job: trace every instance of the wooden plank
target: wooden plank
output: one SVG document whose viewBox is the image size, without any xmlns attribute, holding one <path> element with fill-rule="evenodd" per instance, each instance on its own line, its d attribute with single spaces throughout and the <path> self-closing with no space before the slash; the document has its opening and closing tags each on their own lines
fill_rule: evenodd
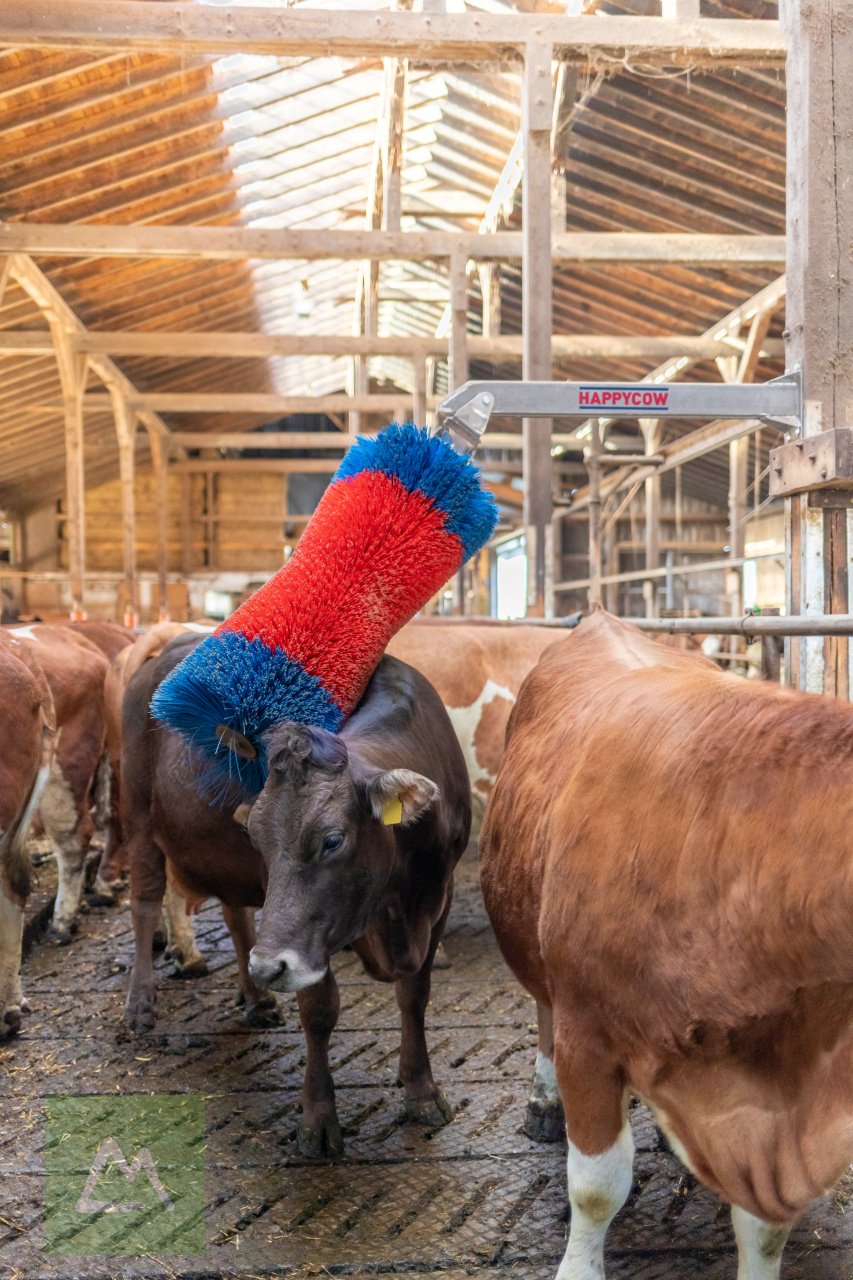
<svg viewBox="0 0 853 1280">
<path fill-rule="evenodd" d="M 305 335 L 207 331 L 174 333 L 170 332 L 101 331 L 89 330 L 74 337 L 74 347 L 78 352 L 177 359 L 302 357 L 307 356 L 395 356 L 418 359 L 449 354 L 449 340 L 445 337 L 385 335 Z M 703 335 L 650 335 L 552 334 L 553 359 L 658 359 L 686 356 L 697 359 L 711 359 L 731 353 L 731 344 Z M 500 319 L 498 276 L 495 264 L 482 265 L 480 275 L 485 300 L 484 327 L 492 332 L 467 337 L 469 356 L 478 358 L 521 359 L 522 335 L 499 335 Z M 49 331 L 0 330 L 0 354 L 45 354 L 53 351 Z M 782 340 L 765 338 L 756 348 L 756 356 L 775 357 L 785 354 Z"/>
<path fill-rule="evenodd" d="M 65 424 L 66 494 L 67 515 L 66 532 L 71 600 L 71 618 L 85 618 L 85 578 L 86 564 L 85 525 L 85 478 L 84 423 L 82 405 L 86 379 L 86 357 L 79 356 L 72 349 L 67 331 L 59 317 L 51 320 L 51 330 L 54 336 L 58 371 L 63 393 Z"/>
<path fill-rule="evenodd" d="M 118 446 L 121 501 L 122 557 L 126 614 L 124 619 L 125 625 L 132 627 L 137 626 L 139 607 L 137 581 L 135 481 L 135 421 L 120 390 L 114 389 L 111 393 Z"/>
<path fill-rule="evenodd" d="M 788 366 L 802 368 L 805 436 L 853 426 L 853 271 L 848 250 L 853 237 L 853 192 L 846 177 L 853 165 L 853 141 L 846 130 L 834 127 L 853 113 L 853 52 L 849 38 L 847 5 L 785 5 L 784 22 L 788 39 L 787 188 L 789 273 L 786 324 Z M 786 498 L 786 553 L 793 559 L 799 547 L 799 581 L 791 577 L 787 605 L 792 614 L 825 610 L 846 613 L 849 607 L 846 528 L 839 512 L 811 505 L 805 496 Z M 802 642 L 799 673 L 791 662 L 788 677 L 804 688 L 846 698 L 849 694 L 849 657 L 840 648 L 812 640 Z"/>
<path fill-rule="evenodd" d="M 468 297 L 468 281 L 465 258 L 459 254 L 451 258 L 449 266 L 450 290 L 451 324 L 449 347 L 449 389 L 454 390 L 463 385 L 468 379 L 468 350 L 467 327 Z"/>
<path fill-rule="evenodd" d="M 148 257 L 232 260 L 351 260 L 355 259 L 417 261 L 448 258 L 457 253 L 474 260 L 506 261 L 523 257 L 523 233 L 503 230 L 487 234 L 431 231 L 325 230 L 320 237 L 311 229 L 283 229 L 149 225 L 126 226 L 8 222 L 0 223 L 0 254 L 17 252 L 54 257 Z M 674 233 L 572 232 L 553 238 L 553 258 L 565 263 L 606 262 L 655 262 L 702 265 L 784 266 L 786 245 L 782 236 Z M 550 170 L 548 200 L 550 209 Z"/>
<path fill-rule="evenodd" d="M 421 62 L 474 62 L 504 65 L 517 61 L 529 45 L 553 45 L 555 58 L 585 65 L 593 58 L 690 68 L 698 64 L 784 64 L 786 48 L 777 22 L 757 20 L 679 20 L 626 16 L 590 17 L 520 13 L 454 13 L 451 22 L 444 13 L 301 9 L 240 6 L 221 9 L 187 3 L 144 4 L 143 0 L 63 0 L 61 5 L 35 4 L 30 0 L 4 0 L 0 26 L 1 43 L 43 48 L 136 49 L 187 54 L 266 54 L 283 57 L 411 58 Z"/>
<path fill-rule="evenodd" d="M 344 393 L 321 396 L 282 396 L 270 393 L 205 393 L 201 392 L 163 393 L 152 392 L 144 395 L 136 392 L 131 404 L 136 409 L 154 411 L 161 413 L 254 413 L 282 416 L 301 413 L 324 413 L 353 411 L 378 414 L 392 412 L 406 396 L 403 392 L 349 396 Z M 94 411 L 103 408 L 103 403 L 98 395 L 86 396 L 84 407 Z"/>
<path fill-rule="evenodd" d="M 846 508 L 834 508 L 823 513 L 824 560 L 824 603 L 827 613 L 846 613 L 849 595 L 847 527 L 848 513 Z M 848 698 L 850 682 L 849 661 L 849 641 L 847 637 L 827 636 L 824 641 L 825 688 L 839 697 Z"/>
<path fill-rule="evenodd" d="M 292 458 L 223 459 L 213 458 L 199 458 L 173 463 L 171 468 L 174 473 L 181 476 L 200 474 L 208 475 L 225 474 L 333 474 L 339 464 L 340 459 Z"/>
<path fill-rule="evenodd" d="M 356 441 L 356 435 L 342 432 L 265 432 L 215 432 L 200 431 L 196 432 L 173 432 L 169 437 L 169 445 L 181 448 L 278 450 L 285 449 L 301 450 L 306 449 L 327 449 L 341 452 Z"/>
<path fill-rule="evenodd" d="M 169 572 L 168 555 L 169 551 L 168 532 L 168 452 L 163 435 L 153 427 L 146 423 L 148 433 L 155 487 L 156 557 L 158 608 L 158 621 L 168 620 L 168 580 Z"/>
<path fill-rule="evenodd" d="M 552 286 L 553 271 L 551 241 L 550 185 L 551 181 L 551 128 L 553 112 L 552 46 L 538 43 L 527 46 L 522 87 L 522 132 L 524 143 L 523 199 L 522 325 L 523 337 L 522 377 L 526 380 L 547 380 L 551 378 Z M 546 577 L 546 531 L 550 526 L 552 510 L 551 421 L 522 419 L 524 503 L 523 508 L 528 570 L 527 607 L 531 616 L 544 616 Z"/>
</svg>

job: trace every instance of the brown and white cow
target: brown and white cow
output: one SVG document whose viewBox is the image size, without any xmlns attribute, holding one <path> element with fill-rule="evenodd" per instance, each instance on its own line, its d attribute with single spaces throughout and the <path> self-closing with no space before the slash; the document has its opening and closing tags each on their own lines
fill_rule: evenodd
<svg viewBox="0 0 853 1280">
<path fill-rule="evenodd" d="M 25 848 L 28 831 L 48 776 L 54 726 L 52 701 L 45 677 L 25 645 L 0 632 L 0 734 L 5 745 L 0 764 L 0 1042 L 16 1032 L 27 1007 L 21 990 L 20 969 L 24 910 L 30 887 L 30 860 Z"/>
<path fill-rule="evenodd" d="M 62 944 L 70 941 L 82 893 L 86 857 L 94 827 L 92 812 L 105 744 L 104 684 L 108 663 L 102 651 L 77 630 L 63 625 L 38 624 L 9 628 L 5 634 L 30 645 L 51 691 L 56 715 L 57 738 L 49 775 L 38 810 L 58 863 L 58 886 L 49 938 Z"/>
<path fill-rule="evenodd" d="M 188 901 L 219 897 L 237 952 L 241 986 L 248 1008 L 263 1011 L 273 998 L 266 988 L 296 991 L 309 1054 L 298 1134 L 300 1150 L 307 1155 L 336 1154 L 341 1148 L 327 1048 L 338 1016 L 339 996 L 328 962 L 334 953 L 351 944 L 372 977 L 395 983 L 402 1024 L 400 1069 L 409 1117 L 431 1125 L 445 1124 L 451 1113 L 431 1074 L 424 1029 L 433 958 L 451 905 L 454 867 L 469 840 L 470 790 L 461 751 L 438 695 L 420 674 L 389 656 L 382 659 L 359 706 L 337 735 L 288 723 L 271 731 L 268 741 L 269 777 L 244 826 L 198 791 L 195 766 L 184 740 L 151 720 L 147 710 L 155 687 L 195 643 L 191 637 L 177 640 L 133 677 L 124 699 L 123 814 L 130 860 L 132 908 L 136 950 L 127 1003 L 128 1019 L 138 1032 L 153 1027 L 155 993 L 150 951 L 166 882 L 165 858 Z M 255 939 L 252 909 L 263 906 L 259 938 Z"/>
<path fill-rule="evenodd" d="M 485 901 L 505 959 L 540 1006 L 540 1043 L 534 1097 L 539 1108 L 560 1089 L 566 1120 L 571 1232 L 558 1280 L 602 1277 L 604 1233 L 631 1189 L 633 1145 L 627 1115 L 628 1092 L 642 1096 L 694 1173 L 731 1203 L 743 1280 L 776 1278 L 787 1232 L 811 1201 L 831 1188 L 853 1158 L 853 714 L 851 705 L 727 676 L 702 657 L 665 649 L 601 611 L 544 655 L 521 689 L 480 840 Z"/>
<path fill-rule="evenodd" d="M 526 624 L 509 624 L 495 621 L 432 619 L 412 622 L 391 640 L 387 652 L 419 670 L 434 686 L 446 708 L 463 751 L 471 782 L 475 819 L 480 817 L 493 787 L 502 752 L 509 715 L 523 681 L 544 651 L 564 634 L 558 629 Z"/>
<path fill-rule="evenodd" d="M 105 682 L 106 739 L 110 771 L 110 820 L 106 832 L 105 845 L 95 885 L 96 891 L 104 901 L 113 901 L 116 883 L 127 870 L 127 856 L 120 816 L 122 724 L 124 694 L 130 681 L 146 662 L 158 657 L 168 642 L 192 629 L 181 623 L 163 622 L 151 626 L 128 647 L 123 647 L 114 658 L 108 670 Z M 208 973 L 207 965 L 198 948 L 191 919 L 180 895 L 170 883 L 165 891 L 163 911 L 169 955 L 175 960 L 177 977 L 192 978 Z"/>
</svg>

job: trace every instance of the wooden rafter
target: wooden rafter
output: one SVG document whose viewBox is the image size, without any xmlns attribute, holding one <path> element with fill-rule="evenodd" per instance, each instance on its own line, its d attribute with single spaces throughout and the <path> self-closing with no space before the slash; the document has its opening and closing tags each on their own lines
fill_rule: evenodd
<svg viewBox="0 0 853 1280">
<path fill-rule="evenodd" d="M 476 62 L 502 65 L 517 62 L 528 44 L 551 44 L 558 59 L 596 65 L 600 60 L 640 59 L 643 63 L 679 67 L 728 63 L 781 65 L 785 58 L 785 45 L 778 23 L 764 20 L 678 20 L 614 15 L 603 19 L 581 16 L 475 13 L 454 14 L 451 21 L 444 13 L 329 11 L 293 8 L 272 13 L 269 8 L 239 7 L 221 10 L 185 2 L 152 5 L 139 0 L 64 0 L 61 5 L 33 4 L 31 0 L 4 0 L 0 29 L 0 42 L 40 48 L 141 49 L 162 52 L 228 54 L 236 52 L 294 57 L 410 57 L 422 62 Z"/>
<path fill-rule="evenodd" d="M 348 260 L 358 259 L 419 261 L 462 255 L 475 260 L 521 259 L 522 233 L 502 231 L 493 234 L 367 230 L 325 230 L 320 237 L 315 230 L 276 230 L 241 227 L 69 225 L 61 224 L 0 222 L 0 253 L 24 253 L 64 257 L 148 257 L 241 260 L 245 259 Z M 785 236 L 769 235 L 607 232 L 573 232 L 553 237 L 553 260 L 564 262 L 652 262 L 694 265 L 780 266 L 785 260 Z"/>
</svg>

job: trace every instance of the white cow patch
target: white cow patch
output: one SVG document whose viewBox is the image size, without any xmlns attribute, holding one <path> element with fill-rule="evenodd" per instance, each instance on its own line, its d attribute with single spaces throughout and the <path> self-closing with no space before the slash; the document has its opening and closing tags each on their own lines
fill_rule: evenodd
<svg viewBox="0 0 853 1280">
<path fill-rule="evenodd" d="M 568 1146 L 567 1169 L 571 1215 L 570 1235 L 565 1255 L 558 1271 L 556 1280 L 604 1280 L 604 1240 L 612 1219 L 625 1202 L 631 1189 L 634 1145 L 630 1125 L 627 1119 L 614 1145 L 600 1154 L 589 1156 L 582 1153 L 570 1141 Z"/>
<path fill-rule="evenodd" d="M 494 784 L 496 775 L 490 772 L 479 763 L 476 757 L 475 739 L 484 709 L 494 700 L 499 698 L 514 703 L 515 697 L 511 690 L 498 684 L 489 677 L 475 702 L 463 707 L 446 706 L 454 729 L 460 743 L 468 770 L 472 789 L 476 795 L 478 782 L 487 783 L 489 788 Z"/>
<path fill-rule="evenodd" d="M 738 1247 L 739 1262 L 736 1280 L 778 1280 L 783 1252 L 790 1228 L 783 1225 L 767 1223 L 738 1206 L 732 1206 L 731 1216 Z"/>
<path fill-rule="evenodd" d="M 16 639 L 22 639 L 37 642 L 41 638 L 34 634 L 32 626 L 22 626 L 11 629 L 10 634 Z"/>
</svg>

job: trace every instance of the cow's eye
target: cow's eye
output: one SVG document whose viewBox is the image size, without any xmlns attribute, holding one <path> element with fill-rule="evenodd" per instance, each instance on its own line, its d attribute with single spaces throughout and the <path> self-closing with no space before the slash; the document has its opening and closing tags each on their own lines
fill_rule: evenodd
<svg viewBox="0 0 853 1280">
<path fill-rule="evenodd" d="M 342 846 L 344 842 L 344 834 L 339 833 L 330 833 L 324 837 L 321 848 L 321 856 L 329 855 L 339 850 Z"/>
</svg>

